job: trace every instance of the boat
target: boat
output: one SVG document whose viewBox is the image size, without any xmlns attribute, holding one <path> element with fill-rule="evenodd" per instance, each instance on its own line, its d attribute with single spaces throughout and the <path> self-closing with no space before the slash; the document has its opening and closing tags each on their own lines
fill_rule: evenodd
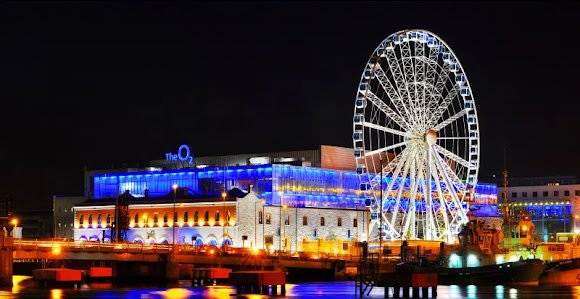
<svg viewBox="0 0 580 299">
<path fill-rule="evenodd" d="M 440 267 L 438 273 L 439 284 L 445 284 L 468 285 L 472 284 L 481 285 L 538 285 L 540 276 L 544 270 L 545 266 L 542 260 L 534 259 L 522 260 L 519 261 L 493 265 L 487 265 L 475 267 L 450 268 L 446 267 Z"/>
<path fill-rule="evenodd" d="M 548 263 L 548 264 L 545 270 L 541 275 L 539 281 L 539 285 L 580 285 L 580 258 L 571 259 L 557 262 Z"/>
</svg>

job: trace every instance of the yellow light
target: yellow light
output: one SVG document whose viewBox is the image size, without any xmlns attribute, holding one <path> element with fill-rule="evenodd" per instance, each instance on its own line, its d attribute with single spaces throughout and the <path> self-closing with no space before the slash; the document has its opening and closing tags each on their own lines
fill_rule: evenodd
<svg viewBox="0 0 580 299">
<path fill-rule="evenodd" d="M 135 224 L 134 223 L 130 223 L 129 226 L 130 228 L 134 228 Z"/>
<path fill-rule="evenodd" d="M 199 226 L 203 226 L 204 225 L 204 221 L 200 220 L 199 219 L 198 224 Z"/>
<path fill-rule="evenodd" d="M 169 228 L 170 227 L 173 227 L 174 224 L 172 223 L 168 223 Z"/>
<path fill-rule="evenodd" d="M 523 225 L 522 228 L 523 231 L 527 231 L 528 229 L 529 228 L 525 225 Z"/>
<path fill-rule="evenodd" d="M 77 229 L 79 228 L 79 224 L 75 223 L 74 228 Z"/>
<path fill-rule="evenodd" d="M 179 227 L 183 227 L 184 223 L 183 222 L 179 222 Z"/>
<path fill-rule="evenodd" d="M 19 221 L 15 218 L 11 220 L 11 224 L 15 227 L 17 226 L 18 222 Z"/>
<path fill-rule="evenodd" d="M 580 216 L 579 215 L 575 215 L 574 218 L 576 219 L 580 218 Z"/>
<path fill-rule="evenodd" d="M 224 198 L 228 195 L 227 194 L 226 192 L 222 192 L 221 196 Z"/>
<path fill-rule="evenodd" d="M 52 249 L 52 254 L 57 255 L 61 253 L 61 249 L 60 246 L 54 246 Z"/>
<path fill-rule="evenodd" d="M 172 189 L 173 187 L 174 192 L 178 187 L 178 185 L 177 184 L 173 184 Z"/>
<path fill-rule="evenodd" d="M 84 223 L 83 226 L 83 228 L 86 228 L 84 229 L 88 228 L 88 223 Z"/>
<path fill-rule="evenodd" d="M 224 221 L 223 220 L 219 222 L 220 226 L 223 226 L 224 225 Z"/>
<path fill-rule="evenodd" d="M 144 227 L 144 223 L 142 222 L 140 222 L 139 225 L 140 228 L 143 228 Z"/>
<path fill-rule="evenodd" d="M 50 294 L 50 298 L 53 299 L 61 299 L 62 297 L 62 290 L 60 289 L 51 289 Z"/>
<path fill-rule="evenodd" d="M 151 227 L 149 228 L 153 227 L 153 223 L 151 222 L 149 222 L 148 225 L 148 227 Z"/>
<path fill-rule="evenodd" d="M 287 207 L 287 205 L 285 204 L 283 204 L 283 209 L 286 209 Z"/>
<path fill-rule="evenodd" d="M 210 249 L 210 255 L 213 255 L 215 253 L 214 249 Z"/>
<path fill-rule="evenodd" d="M 189 221 L 188 224 L 188 226 L 191 226 L 189 227 L 193 226 L 193 222 L 191 221 Z"/>
<path fill-rule="evenodd" d="M 234 226 L 235 224 L 235 220 L 230 220 L 229 223 L 230 226 Z"/>
</svg>

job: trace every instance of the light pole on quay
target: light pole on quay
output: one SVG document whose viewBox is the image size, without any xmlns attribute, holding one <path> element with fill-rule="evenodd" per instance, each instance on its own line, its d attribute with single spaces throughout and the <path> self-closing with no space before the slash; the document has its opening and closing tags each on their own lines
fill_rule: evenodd
<svg viewBox="0 0 580 299">
<path fill-rule="evenodd" d="M 172 188 L 173 190 L 173 215 L 172 219 L 173 223 L 172 228 L 173 235 L 172 240 L 172 245 L 175 245 L 175 227 L 177 222 L 176 215 L 177 217 L 176 208 L 176 190 L 178 189 L 178 185 L 177 184 L 173 184 Z"/>
</svg>

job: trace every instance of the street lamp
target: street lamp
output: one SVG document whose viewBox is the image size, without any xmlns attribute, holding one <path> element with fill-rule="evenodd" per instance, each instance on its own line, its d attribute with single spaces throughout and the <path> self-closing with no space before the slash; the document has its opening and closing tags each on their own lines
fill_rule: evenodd
<svg viewBox="0 0 580 299">
<path fill-rule="evenodd" d="M 172 189 L 173 187 L 173 218 L 172 232 L 173 234 L 172 241 L 172 245 L 176 245 L 175 244 L 175 227 L 177 222 L 176 219 L 176 193 L 178 186 L 177 184 L 173 184 Z M 171 246 L 173 247 L 175 246 Z"/>
<path fill-rule="evenodd" d="M 222 192 L 221 197 L 222 195 L 223 205 L 223 215 L 222 226 L 223 230 L 222 241 L 222 246 L 223 248 L 225 244 L 225 240 L 226 234 L 225 227 L 227 219 L 226 214 L 225 205 L 225 201 L 227 194 L 226 192 Z"/>
</svg>

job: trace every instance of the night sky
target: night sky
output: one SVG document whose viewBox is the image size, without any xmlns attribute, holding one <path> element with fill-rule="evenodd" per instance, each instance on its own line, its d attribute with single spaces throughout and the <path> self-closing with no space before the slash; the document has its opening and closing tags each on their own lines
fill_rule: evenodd
<svg viewBox="0 0 580 299">
<path fill-rule="evenodd" d="M 504 147 L 511 176 L 579 175 L 580 161 L 578 155 L 580 64 L 580 3 L 461 3 L 231 3 L 223 4 L 201 3 L 187 6 L 158 3 L 144 5 L 63 2 L 53 3 L 36 2 L 0 4 L 0 97 L 0 196 L 13 195 L 18 210 L 50 209 L 52 195 L 81 195 L 83 191 L 83 168 L 100 169 L 125 166 L 144 166 L 147 161 L 164 158 L 164 153 L 177 150 L 179 144 L 188 143 L 196 156 L 307 149 L 312 149 L 324 144 L 351 147 L 353 105 L 356 90 L 364 66 L 372 50 L 388 35 L 401 29 L 420 28 L 430 30 L 447 42 L 459 58 L 471 83 L 477 105 L 482 145 L 480 181 L 502 172 Z"/>
</svg>

